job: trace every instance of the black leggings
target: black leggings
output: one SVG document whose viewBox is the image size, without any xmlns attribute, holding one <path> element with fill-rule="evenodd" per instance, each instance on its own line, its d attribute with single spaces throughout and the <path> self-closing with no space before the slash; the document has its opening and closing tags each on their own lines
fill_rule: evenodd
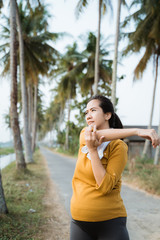
<svg viewBox="0 0 160 240">
<path fill-rule="evenodd" d="M 121 217 L 101 222 L 86 222 L 74 220 L 72 218 L 71 223 L 70 236 L 70 240 L 129 240 L 129 237 L 128 232 L 126 226 L 126 217 Z"/>
</svg>

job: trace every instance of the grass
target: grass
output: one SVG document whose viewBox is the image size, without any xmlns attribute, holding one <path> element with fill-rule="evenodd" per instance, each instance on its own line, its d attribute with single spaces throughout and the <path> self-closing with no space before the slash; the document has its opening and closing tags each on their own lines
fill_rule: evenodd
<svg viewBox="0 0 160 240">
<path fill-rule="evenodd" d="M 0 155 L 7 155 L 13 153 L 14 153 L 14 149 L 12 148 L 0 148 Z"/>
<path fill-rule="evenodd" d="M 160 196 L 160 183 L 159 185 L 160 179 L 160 165 L 153 165 L 153 160 L 151 159 L 144 159 L 137 157 L 134 161 L 134 163 L 128 162 L 123 174 L 123 177 L 125 181 L 130 183 L 135 184 L 140 188 L 145 190 L 150 193 L 155 194 Z"/>
<path fill-rule="evenodd" d="M 77 158 L 78 154 L 78 153 L 73 154 L 73 153 L 67 150 L 65 150 L 62 148 L 49 148 L 49 149 L 54 151 L 68 156 Z"/>
<path fill-rule="evenodd" d="M 34 157 L 35 163 L 28 165 L 26 171 L 15 171 L 15 163 L 12 163 L 2 171 L 2 179 L 6 202 L 9 213 L 7 215 L 3 214 L 0 215 L 0 239 L 3 240 L 13 239 L 16 240 L 31 240 L 42 239 L 41 234 L 43 231 L 43 225 L 45 224 L 46 220 L 44 212 L 45 212 L 44 206 L 42 202 L 44 196 L 47 188 L 46 172 L 45 171 L 43 162 L 42 157 L 38 150 Z M 29 209 L 33 209 L 37 212 L 31 213 Z"/>
</svg>

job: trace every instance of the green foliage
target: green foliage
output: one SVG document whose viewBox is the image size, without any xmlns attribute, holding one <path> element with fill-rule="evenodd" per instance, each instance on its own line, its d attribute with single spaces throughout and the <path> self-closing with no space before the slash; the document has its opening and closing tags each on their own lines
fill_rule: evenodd
<svg viewBox="0 0 160 240">
<path fill-rule="evenodd" d="M 78 152 L 79 146 L 79 137 L 80 131 L 83 129 L 79 126 L 78 126 L 72 122 L 70 122 L 69 125 L 69 131 L 70 129 L 69 136 L 69 152 L 75 154 Z"/>
<path fill-rule="evenodd" d="M 63 131 L 59 131 L 57 135 L 57 142 L 60 146 L 60 147 L 64 148 L 65 142 L 65 134 L 66 136 L 64 129 Z"/>
<path fill-rule="evenodd" d="M 78 0 L 78 1 L 75 11 L 76 17 L 79 18 L 80 14 L 84 11 L 85 7 L 86 9 L 90 1 L 88 0 Z M 111 12 L 113 11 L 112 6 L 112 1 L 108 0 L 102 0 L 101 3 L 101 10 L 103 14 L 104 15 L 107 11 L 108 7 L 110 8 Z"/>
<path fill-rule="evenodd" d="M 155 58 L 156 56 L 157 60 L 160 55 L 160 2 L 156 0 L 145 0 L 141 1 L 135 0 L 132 3 L 131 7 L 135 5 L 138 6 L 139 9 L 129 16 L 130 17 L 127 16 L 122 26 L 124 27 L 128 24 L 133 20 L 135 24 L 135 30 L 131 32 L 123 34 L 126 38 L 127 36 L 129 41 L 127 46 L 124 51 L 124 55 L 135 52 L 136 53 L 140 51 L 141 49 L 145 49 L 143 55 L 135 69 L 134 73 L 136 79 L 142 77 L 143 73 L 146 68 L 148 63 L 151 58 L 151 57 Z M 154 65 L 155 67 L 155 61 L 154 63 L 153 61 Z"/>
<path fill-rule="evenodd" d="M 0 155 L 7 155 L 13 153 L 14 153 L 14 149 L 12 148 L 0 148 Z"/>
<path fill-rule="evenodd" d="M 69 148 L 66 152 L 65 147 L 65 140 L 66 134 L 64 130 L 59 132 L 58 131 L 57 138 L 57 143 L 59 147 L 59 150 L 63 152 L 75 155 L 78 153 L 79 143 L 79 136 L 80 132 L 82 129 L 82 127 L 78 126 L 74 123 L 72 122 L 67 123 L 69 126 Z"/>
<path fill-rule="evenodd" d="M 37 151 L 35 155 L 35 163 L 28 165 L 28 169 L 24 171 L 15 171 L 15 163 L 11 164 L 2 171 L 3 186 L 7 205 L 9 212 L 7 215 L 0 215 L 0 239 L 4 240 L 7 239 L 25 240 L 28 239 L 42 239 L 42 237 L 37 237 L 43 226 L 46 222 L 46 220 L 43 215 L 44 213 L 44 206 L 42 203 L 42 199 L 46 191 L 46 177 L 44 169 L 43 164 L 41 164 L 42 159 L 39 153 Z M 34 213 L 28 212 L 30 209 L 34 209 L 37 211 Z"/>
</svg>

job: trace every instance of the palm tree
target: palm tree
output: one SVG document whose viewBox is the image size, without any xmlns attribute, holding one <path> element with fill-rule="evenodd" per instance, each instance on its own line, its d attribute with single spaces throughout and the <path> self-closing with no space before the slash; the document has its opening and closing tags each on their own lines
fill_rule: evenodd
<svg viewBox="0 0 160 240">
<path fill-rule="evenodd" d="M 58 55 L 58 51 L 47 43 L 51 40 L 54 41 L 61 35 L 61 36 L 64 34 L 56 33 L 52 33 L 47 31 L 48 25 L 48 20 L 47 22 L 49 16 L 44 5 L 39 6 L 41 7 L 37 7 L 30 12 L 30 15 L 26 14 L 27 10 L 27 6 L 26 5 L 23 11 L 23 6 L 21 3 L 19 7 L 20 16 L 22 24 L 23 30 L 23 36 L 25 49 L 25 73 L 28 92 L 29 97 L 28 98 L 30 101 L 28 105 L 28 114 L 30 121 L 29 127 L 32 138 L 32 151 L 35 147 L 36 132 L 37 126 L 36 128 L 37 95 L 40 76 L 48 75 L 50 68 L 55 65 L 55 61 Z"/>
<path fill-rule="evenodd" d="M 1 171 L 0 172 L 0 214 L 4 214 L 8 213 L 8 210 L 6 205 L 4 193 L 2 184 Z M 3 4 L 2 0 L 0 0 L 0 11 L 1 9 L 2 8 Z M 13 12 L 12 13 L 13 15 Z"/>
<path fill-rule="evenodd" d="M 96 40 L 96 48 L 95 65 L 94 83 L 94 94 L 97 94 L 98 90 L 99 72 L 99 56 L 100 40 L 101 22 L 101 16 L 102 10 L 104 15 L 105 13 L 107 8 L 107 4 L 108 5 L 112 8 L 110 0 L 99 0 L 98 3 L 98 32 Z M 79 0 L 76 8 L 76 12 L 77 18 L 82 11 L 84 7 L 85 9 L 90 1 L 83 0 Z"/>
<path fill-rule="evenodd" d="M 24 141 L 25 157 L 26 163 L 30 163 L 33 162 L 33 159 L 31 145 L 31 137 L 29 133 L 28 116 L 27 96 L 26 82 L 25 75 L 25 71 L 24 52 L 24 46 L 22 29 L 21 22 L 19 16 L 18 6 L 16 6 L 16 14 L 18 30 L 19 44 L 19 52 L 20 66 L 21 80 L 21 84 L 22 102 L 23 116 L 24 126 L 23 131 L 24 137 Z"/>
<path fill-rule="evenodd" d="M 81 92 L 85 95 L 89 94 L 90 92 L 91 97 L 94 93 L 93 89 L 94 81 L 94 76 L 95 56 L 96 36 L 91 32 L 90 32 L 87 37 L 86 43 L 86 47 L 84 51 L 82 51 L 81 55 L 81 59 L 79 59 L 79 63 L 76 65 L 75 69 L 77 73 L 79 72 L 78 82 L 81 89 Z M 99 92 L 103 91 L 109 95 L 110 95 L 110 90 L 112 71 L 112 67 L 111 69 L 112 64 L 112 60 L 108 59 L 109 53 L 106 49 L 107 49 L 108 46 L 106 45 L 101 41 L 99 53 Z M 106 40 L 103 41 L 106 43 Z M 103 38 L 101 36 L 102 41 Z"/>
<path fill-rule="evenodd" d="M 53 101 L 52 100 L 49 106 L 46 110 L 42 111 L 44 112 L 43 116 L 43 120 L 41 124 L 40 132 L 41 140 L 47 133 L 52 132 L 53 129 L 58 131 L 59 125 L 58 127 L 59 123 L 59 118 L 61 107 L 61 103 L 57 101 L 57 100 L 56 96 Z"/>
<path fill-rule="evenodd" d="M 0 214 L 7 214 L 8 212 L 8 210 L 5 199 L 4 192 L 2 184 L 1 171 L 0 172 Z"/>
<path fill-rule="evenodd" d="M 118 57 L 118 50 L 119 40 L 120 24 L 121 7 L 122 4 L 126 6 L 127 6 L 126 1 L 124 0 L 118 0 L 117 15 L 116 30 L 115 41 L 114 56 L 113 65 L 112 82 L 112 87 L 111 98 L 114 108 L 116 104 L 116 89 L 117 77 L 117 73 Z"/>
<path fill-rule="evenodd" d="M 69 126 L 71 109 L 70 108 L 71 103 L 71 99 L 74 99 L 76 95 L 76 90 L 77 78 L 78 76 L 75 70 L 77 62 L 79 57 L 79 53 L 77 51 L 77 44 L 75 43 L 74 42 L 73 46 L 67 46 L 67 50 L 65 54 L 60 58 L 58 65 L 58 69 L 56 71 L 56 75 L 58 72 L 58 75 L 60 78 L 57 89 L 59 101 L 61 102 L 61 106 L 63 106 L 67 105 L 67 118 L 66 135 L 65 148 L 68 149 L 69 149 Z"/>
<path fill-rule="evenodd" d="M 52 33 L 47 31 L 48 23 L 48 13 L 43 5 L 34 9 L 32 9 L 32 13 L 28 14 L 27 7 L 23 7 L 23 3 L 20 3 L 19 8 L 20 19 L 22 24 L 23 39 L 24 43 L 25 63 L 25 73 L 26 83 L 29 95 L 28 100 L 29 100 L 28 107 L 28 117 L 33 116 L 32 121 L 28 121 L 31 130 L 30 133 L 32 136 L 32 150 L 34 150 L 36 135 L 37 123 L 36 118 L 37 114 L 37 97 L 38 87 L 41 76 L 47 75 L 51 67 L 55 65 L 55 60 L 58 56 L 58 52 L 55 48 L 51 47 L 48 43 L 49 40 L 55 41 L 58 37 L 64 35 L 57 33 Z M 1 46 L 1 48 L 5 53 L 3 57 L 3 61 L 5 62 L 4 72 L 9 71 L 9 53 L 7 50 L 8 45 L 6 40 L 9 39 L 10 31 L 6 26 L 3 26 L 3 35 L 5 38 L 6 43 Z M 9 21 L 7 17 L 6 17 L 7 24 Z"/>
<path fill-rule="evenodd" d="M 16 33 L 17 35 L 16 28 L 16 3 L 15 1 L 11 1 L 10 4 L 10 19 L 11 31 L 10 50 L 10 62 L 11 82 L 11 107 L 10 111 L 11 119 L 11 125 L 13 132 L 14 141 L 14 145 L 16 156 L 16 164 L 18 169 L 26 167 L 24 158 L 23 153 L 22 143 L 20 133 L 19 123 L 18 119 L 17 104 L 17 42 Z"/>
<path fill-rule="evenodd" d="M 132 32 L 126 34 L 124 35 L 128 37 L 129 43 L 126 49 L 125 48 L 124 54 L 127 54 L 132 51 L 133 52 L 139 52 L 142 48 L 146 49 L 141 59 L 136 67 L 134 71 L 135 78 L 138 79 L 141 77 L 143 73 L 146 68 L 149 61 L 152 56 L 154 60 L 155 72 L 154 88 L 153 91 L 152 104 L 150 118 L 148 128 L 151 128 L 153 115 L 155 96 L 155 92 L 157 83 L 158 71 L 159 62 L 158 62 L 160 55 L 160 28 L 159 30 L 160 22 L 160 2 L 155 0 L 151 1 L 152 0 L 141 0 L 137 0 L 133 1 L 132 6 L 136 4 L 140 4 L 140 6 L 139 10 L 132 14 L 131 16 L 127 17 L 124 23 L 124 26 L 133 18 L 136 24 L 136 30 Z M 143 156 L 145 156 L 147 152 L 149 144 L 149 143 L 148 139 L 145 143 L 143 151 Z"/>
<path fill-rule="evenodd" d="M 154 164 L 157 165 L 159 161 L 159 158 L 160 148 L 158 145 L 155 152 L 154 160 Z M 159 121 L 158 134 L 160 137 L 160 119 Z"/>
</svg>

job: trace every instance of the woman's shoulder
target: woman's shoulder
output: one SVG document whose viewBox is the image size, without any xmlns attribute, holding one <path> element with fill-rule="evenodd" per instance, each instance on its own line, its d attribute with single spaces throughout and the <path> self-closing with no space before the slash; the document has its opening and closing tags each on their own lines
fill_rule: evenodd
<svg viewBox="0 0 160 240">
<path fill-rule="evenodd" d="M 81 130 L 80 135 L 80 145 L 85 145 L 85 131 L 86 127 L 85 127 Z"/>
<path fill-rule="evenodd" d="M 122 148 L 128 150 L 128 146 L 127 145 L 124 141 L 120 139 L 115 139 L 117 140 L 112 140 L 109 144 L 111 150 L 115 148 Z"/>
</svg>

